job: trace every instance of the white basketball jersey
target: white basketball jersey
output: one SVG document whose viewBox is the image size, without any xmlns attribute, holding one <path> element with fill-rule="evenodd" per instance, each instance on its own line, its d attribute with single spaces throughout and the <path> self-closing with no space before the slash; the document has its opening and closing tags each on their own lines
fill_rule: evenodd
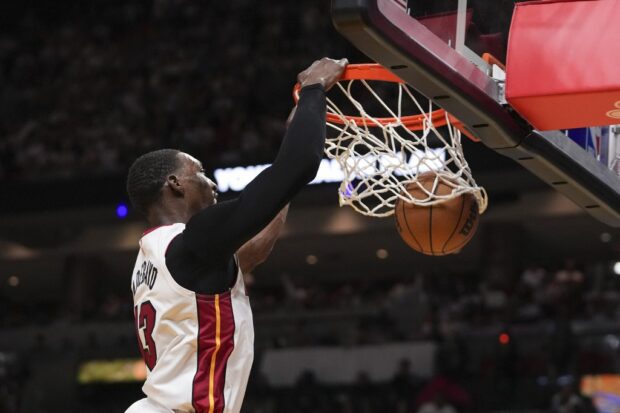
<svg viewBox="0 0 620 413">
<path fill-rule="evenodd" d="M 240 411 L 253 359 L 254 349 L 254 335 L 252 315 L 248 298 L 245 292 L 241 270 L 239 269 L 235 286 L 228 292 L 215 295 L 202 295 L 186 289 L 177 284 L 166 267 L 165 254 L 170 242 L 185 229 L 185 223 L 159 227 L 147 233 L 140 239 L 140 249 L 132 277 L 131 286 L 134 298 L 134 313 L 139 346 L 147 367 L 147 377 L 143 389 L 147 397 L 171 410 L 184 412 L 209 413 L 236 413 Z"/>
</svg>

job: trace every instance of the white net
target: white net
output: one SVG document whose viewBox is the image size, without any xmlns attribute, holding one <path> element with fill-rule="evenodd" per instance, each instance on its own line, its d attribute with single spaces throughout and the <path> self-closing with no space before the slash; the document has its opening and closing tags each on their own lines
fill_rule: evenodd
<svg viewBox="0 0 620 413">
<path fill-rule="evenodd" d="M 405 83 L 381 82 L 395 89 L 390 100 L 398 103 L 391 109 L 366 80 L 348 80 L 337 83 L 329 94 L 328 103 L 328 135 L 325 151 L 328 157 L 337 161 L 342 169 L 344 177 L 339 189 L 340 205 L 349 205 L 362 214 L 375 217 L 392 216 L 397 199 L 422 206 L 434 205 L 469 193 L 477 198 L 480 214 L 487 208 L 487 196 L 485 190 L 476 184 L 463 153 L 461 142 L 461 132 L 451 123 L 447 113 L 441 115 L 441 119 L 433 118 L 433 104 L 429 102 L 426 111 Z M 418 131 L 411 130 L 411 118 L 404 115 L 402 110 L 413 109 L 422 114 Z M 377 108 L 388 116 L 380 118 L 370 115 L 364 106 Z M 440 182 L 451 188 L 451 193 L 439 195 L 435 193 Z M 421 189 L 413 191 L 416 198 L 405 187 L 412 188 L 412 183 Z M 339 107 L 348 107 L 349 113 L 343 113 Z M 343 96 L 336 97 L 338 88 Z M 434 180 L 429 186 L 429 174 Z"/>
</svg>

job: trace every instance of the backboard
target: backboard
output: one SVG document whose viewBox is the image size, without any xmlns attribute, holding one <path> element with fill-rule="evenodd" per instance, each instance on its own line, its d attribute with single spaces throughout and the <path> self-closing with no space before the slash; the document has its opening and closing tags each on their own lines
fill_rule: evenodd
<svg viewBox="0 0 620 413">
<path fill-rule="evenodd" d="M 505 73 L 502 63 L 505 58 L 515 0 L 332 0 L 332 17 L 337 30 L 371 59 L 385 66 L 417 90 L 456 117 L 484 144 L 499 153 L 511 158 L 569 198 L 599 220 L 613 226 L 620 226 L 620 178 L 587 150 L 570 139 L 565 131 L 540 132 L 536 130 L 506 103 L 504 95 Z"/>
</svg>

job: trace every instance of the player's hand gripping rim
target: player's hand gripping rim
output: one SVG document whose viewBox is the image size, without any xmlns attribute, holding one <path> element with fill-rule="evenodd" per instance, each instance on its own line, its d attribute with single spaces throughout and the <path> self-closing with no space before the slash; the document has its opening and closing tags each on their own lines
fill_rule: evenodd
<svg viewBox="0 0 620 413">
<path fill-rule="evenodd" d="M 305 70 L 299 73 L 297 79 L 302 88 L 308 86 L 315 84 L 321 84 L 326 92 L 339 81 L 348 63 L 346 58 L 338 60 L 325 57 L 312 63 L 312 65 Z"/>
</svg>

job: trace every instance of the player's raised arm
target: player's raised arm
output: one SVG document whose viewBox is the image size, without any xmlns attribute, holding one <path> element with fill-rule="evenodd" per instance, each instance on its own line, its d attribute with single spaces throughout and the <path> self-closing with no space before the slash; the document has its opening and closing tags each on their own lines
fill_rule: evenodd
<svg viewBox="0 0 620 413">
<path fill-rule="evenodd" d="M 298 79 L 302 86 L 298 105 L 274 163 L 255 178 L 235 200 L 220 203 L 207 208 L 192 217 L 187 224 L 184 234 L 185 244 L 197 257 L 203 257 L 207 260 L 231 256 L 247 241 L 262 230 L 295 195 L 316 176 L 324 150 L 326 127 L 325 121 L 326 111 L 325 91 L 332 87 L 341 76 L 347 63 L 346 59 L 336 60 L 323 58 L 299 74 Z"/>
<path fill-rule="evenodd" d="M 251 272 L 254 268 L 265 261 L 270 254 L 285 224 L 290 204 L 287 204 L 267 226 L 256 235 L 244 244 L 237 252 L 239 266 L 243 273 Z M 286 128 L 289 127 L 296 111 L 296 106 L 294 106 L 289 115 L 286 122 Z"/>
</svg>

